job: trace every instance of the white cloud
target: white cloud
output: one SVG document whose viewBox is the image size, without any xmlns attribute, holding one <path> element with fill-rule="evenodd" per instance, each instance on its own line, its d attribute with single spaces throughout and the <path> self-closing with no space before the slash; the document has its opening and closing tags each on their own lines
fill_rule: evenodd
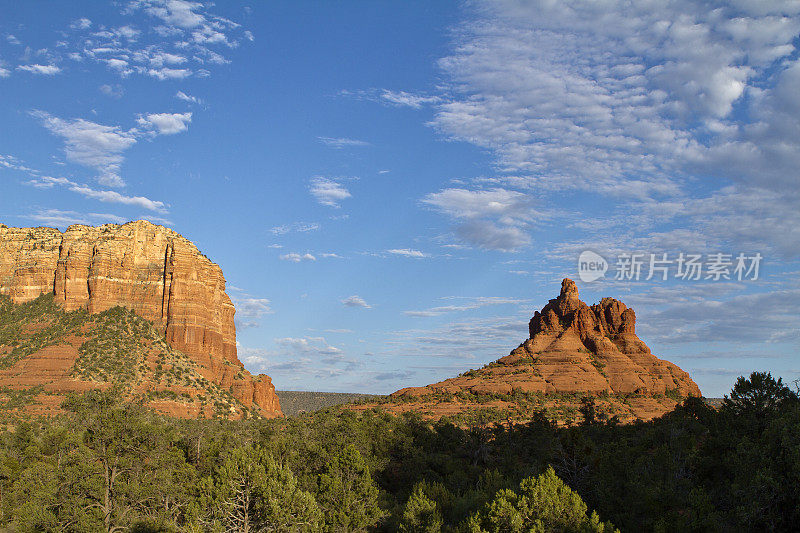
<svg viewBox="0 0 800 533">
<path fill-rule="evenodd" d="M 342 304 L 348 307 L 359 307 L 363 308 L 370 309 L 371 307 L 363 298 L 357 295 L 353 295 L 346 298 L 341 301 Z"/>
<path fill-rule="evenodd" d="M 0 78 L 5 78 L 10 76 L 10 72 L 8 69 L 1 67 L 0 68 Z"/>
<path fill-rule="evenodd" d="M 50 64 L 46 65 L 38 64 L 30 64 L 26 65 L 20 65 L 16 69 L 34 74 L 51 76 L 61 72 L 61 68 L 55 65 Z"/>
<path fill-rule="evenodd" d="M 104 84 L 99 87 L 100 92 L 107 96 L 114 98 L 120 98 L 124 94 L 124 90 L 120 85 L 116 85 L 112 86 L 108 84 Z"/>
<path fill-rule="evenodd" d="M 6 39 L 9 44 L 16 45 L 21 45 L 21 43 L 17 37 L 11 34 L 7 34 L 9 35 L 6 35 Z"/>
<path fill-rule="evenodd" d="M 75 211 L 69 211 L 54 209 L 44 209 L 24 217 L 42 224 L 60 228 L 75 224 L 92 225 L 107 223 L 125 223 L 127 220 L 116 215 L 101 213 L 79 213 Z"/>
<path fill-rule="evenodd" d="M 73 185 L 70 190 L 86 197 L 105 202 L 117 203 L 136 206 L 154 211 L 164 211 L 166 206 L 162 201 L 155 201 L 142 196 L 131 196 L 123 195 L 115 191 L 107 191 L 95 190 L 85 186 Z"/>
<path fill-rule="evenodd" d="M 380 94 L 380 98 L 389 103 L 399 106 L 404 106 L 419 109 L 424 105 L 438 102 L 442 99 L 437 96 L 424 96 L 406 92 L 404 91 L 392 91 L 387 89 L 383 89 Z"/>
<path fill-rule="evenodd" d="M 234 298 L 233 299 L 236 309 L 237 318 L 260 318 L 264 315 L 273 313 L 270 300 L 265 298 L 256 298 L 245 295 Z"/>
<path fill-rule="evenodd" d="M 289 337 L 275 339 L 275 342 L 279 345 L 294 352 L 328 356 L 341 354 L 342 350 L 327 343 L 324 337 L 303 337 L 299 338 Z"/>
<path fill-rule="evenodd" d="M 304 261 L 316 261 L 316 257 L 309 253 L 301 254 L 294 252 L 286 254 L 281 255 L 278 257 L 282 260 L 298 263 Z"/>
<path fill-rule="evenodd" d="M 371 144 L 365 141 L 347 138 L 318 137 L 319 141 L 326 145 L 337 149 L 341 149 L 347 147 L 355 147 L 368 146 Z"/>
<path fill-rule="evenodd" d="M 144 6 L 145 11 L 149 14 L 159 18 L 167 24 L 187 29 L 196 27 L 204 23 L 206 19 L 203 15 L 195 12 L 203 7 L 203 3 L 180 0 L 149 0 L 139 2 L 139 5 Z"/>
<path fill-rule="evenodd" d="M 285 224 L 280 226 L 276 226 L 270 229 L 270 232 L 275 235 L 283 235 L 292 232 L 306 233 L 318 230 L 321 226 L 317 223 L 295 222 L 290 224 Z"/>
<path fill-rule="evenodd" d="M 137 119 L 137 123 L 141 126 L 150 130 L 158 134 L 169 135 L 178 133 L 188 130 L 188 125 L 192 119 L 192 112 L 185 113 L 163 113 L 149 114 L 141 116 Z"/>
<path fill-rule="evenodd" d="M 192 71 L 188 69 L 175 69 L 164 67 L 154 69 L 152 68 L 147 70 L 147 74 L 160 80 L 168 80 L 183 79 L 192 75 Z"/>
<path fill-rule="evenodd" d="M 178 91 L 175 96 L 179 99 L 190 103 L 198 104 L 203 103 L 201 102 L 203 101 L 196 97 L 187 94 L 182 91 Z"/>
<path fill-rule="evenodd" d="M 525 230 L 533 220 L 548 218 L 545 214 L 533 209 L 531 198 L 524 193 L 500 188 L 485 190 L 475 190 L 460 188 L 448 188 L 436 193 L 432 193 L 423 198 L 422 203 L 433 207 L 457 221 L 456 233 L 461 239 L 480 248 L 510 252 L 515 251 L 529 244 L 531 239 Z"/>
<path fill-rule="evenodd" d="M 97 170 L 100 174 L 98 178 L 101 184 L 109 186 L 121 186 L 125 183 L 119 175 L 120 166 L 123 160 L 122 153 L 136 143 L 136 138 L 132 132 L 126 132 L 117 127 L 102 125 L 82 119 L 64 120 L 41 111 L 34 111 L 33 116 L 42 120 L 46 128 L 63 139 L 65 143 L 65 154 L 69 161 Z"/>
<path fill-rule="evenodd" d="M 419 94 L 403 91 L 395 91 L 387 89 L 373 89 L 352 91 L 350 90 L 343 90 L 338 93 L 342 96 L 348 97 L 360 100 L 365 100 L 395 107 L 409 107 L 415 109 L 419 109 L 426 105 L 438 103 L 442 101 L 442 97 L 434 95 L 427 95 Z"/>
<path fill-rule="evenodd" d="M 487 306 L 502 305 L 519 305 L 525 301 L 516 298 L 498 297 L 477 297 L 473 298 L 465 297 L 452 297 L 447 299 L 460 300 L 464 300 L 466 303 L 443 306 L 438 306 L 424 310 L 414 311 L 405 311 L 404 314 L 413 317 L 433 317 L 442 315 L 447 313 L 469 311 L 479 309 Z"/>
<path fill-rule="evenodd" d="M 469 142 L 494 154 L 500 176 L 482 182 L 515 193 L 550 195 L 575 189 L 605 196 L 594 205 L 581 204 L 581 211 L 598 211 L 593 224 L 577 221 L 588 232 L 619 247 L 647 241 L 676 244 L 687 238 L 699 246 L 748 245 L 761 237 L 763 245 L 791 258 L 799 255 L 792 226 L 800 200 L 796 187 L 800 156 L 800 95 L 800 61 L 795 58 L 794 40 L 800 31 L 797 8 L 748 3 L 710 5 L 681 1 L 645 5 L 613 0 L 600 4 L 568 1 L 560 2 L 486 2 L 473 5 L 465 22 L 456 30 L 453 52 L 439 62 L 448 79 L 431 125 L 448 138 Z M 538 217 L 501 219 L 492 214 L 474 215 L 437 192 L 423 200 L 461 223 L 455 231 L 462 239 L 485 248 L 516 250 L 530 242 L 529 229 Z M 680 206 L 686 210 L 649 221 L 640 210 L 652 203 Z M 600 235 L 612 218 L 638 220 L 620 227 L 626 234 Z M 781 230 L 769 231 L 768 224 L 777 223 Z"/>
<path fill-rule="evenodd" d="M 350 192 L 337 181 L 323 177 L 316 177 L 311 180 L 309 191 L 320 204 L 332 207 L 339 207 L 339 203 L 343 200 L 351 197 Z"/>
<path fill-rule="evenodd" d="M 80 18 L 75 20 L 70 24 L 70 28 L 76 30 L 84 30 L 90 28 L 93 22 L 89 19 L 84 17 L 85 18 Z"/>
<path fill-rule="evenodd" d="M 406 257 L 417 258 L 423 258 L 428 257 L 428 255 L 418 250 L 413 249 L 404 249 L 390 249 L 386 252 L 393 255 L 398 255 Z"/>
</svg>

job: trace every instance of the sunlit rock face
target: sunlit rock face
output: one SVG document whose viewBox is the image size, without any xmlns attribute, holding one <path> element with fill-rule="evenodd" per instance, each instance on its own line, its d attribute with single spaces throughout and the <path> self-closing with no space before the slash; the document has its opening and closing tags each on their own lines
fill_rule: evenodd
<svg viewBox="0 0 800 533">
<path fill-rule="evenodd" d="M 549 301 L 540 311 L 536 311 L 529 323 L 529 338 L 508 355 L 485 367 L 457 377 L 423 387 L 413 387 L 399 390 L 393 395 L 420 398 L 439 392 L 444 393 L 470 392 L 480 394 L 543 393 L 583 393 L 613 397 L 623 395 L 651 398 L 655 401 L 626 402 L 632 418 L 649 419 L 672 410 L 676 404 L 676 398 L 701 395 L 699 388 L 687 373 L 672 363 L 655 357 L 647 346 L 635 333 L 636 317 L 634 311 L 619 300 L 606 298 L 591 306 L 580 300 L 577 286 L 571 279 L 563 279 L 559 296 Z"/>
<path fill-rule="evenodd" d="M 65 310 L 85 309 L 92 313 L 99 313 L 115 306 L 127 307 L 162 329 L 169 344 L 197 361 L 204 376 L 231 393 L 248 408 L 254 408 L 266 416 L 278 416 L 282 413 L 270 377 L 263 375 L 252 377 L 238 360 L 234 320 L 235 308 L 225 290 L 225 280 L 221 268 L 201 253 L 193 243 L 172 230 L 146 221 L 137 221 L 122 225 L 108 224 L 97 227 L 73 224 L 64 232 L 50 228 L 11 228 L 0 224 L 0 294 L 9 296 L 14 303 L 24 303 L 50 291 Z"/>
</svg>

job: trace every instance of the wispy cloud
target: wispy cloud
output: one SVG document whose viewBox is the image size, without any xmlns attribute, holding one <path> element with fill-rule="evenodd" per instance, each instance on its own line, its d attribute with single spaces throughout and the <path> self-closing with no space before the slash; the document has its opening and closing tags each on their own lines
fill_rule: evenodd
<svg viewBox="0 0 800 533">
<path fill-rule="evenodd" d="M 435 103 L 441 101 L 441 98 L 437 96 L 427 96 L 401 91 L 392 91 L 387 89 L 383 89 L 380 94 L 380 98 L 388 103 L 400 106 L 410 107 L 416 109 L 420 109 L 423 105 Z"/>
<path fill-rule="evenodd" d="M 327 343 L 324 337 L 287 337 L 275 339 L 275 341 L 278 345 L 297 353 L 302 353 L 327 356 L 342 354 L 342 350 Z"/>
<path fill-rule="evenodd" d="M 525 230 L 532 221 L 546 218 L 545 214 L 533 208 L 532 199 L 522 192 L 499 188 L 484 190 L 474 190 L 462 188 L 450 188 L 426 195 L 421 202 L 449 216 L 457 222 L 456 233 L 461 239 L 480 248 L 510 252 L 515 251 L 529 244 L 531 239 Z"/>
<path fill-rule="evenodd" d="M 103 213 L 80 213 L 75 211 L 52 209 L 44 209 L 28 215 L 24 215 L 24 217 L 35 221 L 41 224 L 60 228 L 75 224 L 93 225 L 105 223 L 125 223 L 127 220 L 116 215 Z"/>
<path fill-rule="evenodd" d="M 404 91 L 397 91 L 386 89 L 374 89 L 351 91 L 353 90 L 343 90 L 338 93 L 342 96 L 361 100 L 365 100 L 383 104 L 388 106 L 399 107 L 409 107 L 415 109 L 420 109 L 424 106 L 441 102 L 442 98 L 436 95 L 429 95 Z"/>
<path fill-rule="evenodd" d="M 73 21 L 70 25 L 70 28 L 74 30 L 86 30 L 92 26 L 92 21 L 87 18 L 83 17 Z"/>
<path fill-rule="evenodd" d="M 423 258 L 428 257 L 428 255 L 418 250 L 405 248 L 403 249 L 389 249 L 385 251 L 390 254 L 413 258 Z"/>
<path fill-rule="evenodd" d="M 326 145 L 337 149 L 341 149 L 347 147 L 358 147 L 369 146 L 370 143 L 361 140 L 346 138 L 318 137 L 319 141 Z"/>
<path fill-rule="evenodd" d="M 350 192 L 340 183 L 332 179 L 323 177 L 316 177 L 311 179 L 309 190 L 312 196 L 322 205 L 338 208 L 341 201 L 351 197 Z"/>
<path fill-rule="evenodd" d="M 118 175 L 123 159 L 122 153 L 137 142 L 134 133 L 124 131 L 115 126 L 107 126 L 82 119 L 64 120 L 42 111 L 33 111 L 32 115 L 41 120 L 47 129 L 64 140 L 67 160 L 97 170 L 99 174 L 98 180 L 102 185 L 117 187 L 124 185 L 124 180 Z"/>
<path fill-rule="evenodd" d="M 405 311 L 404 314 L 413 317 L 433 317 L 442 315 L 448 313 L 474 310 L 489 306 L 502 305 L 519 305 L 525 301 L 517 298 L 495 297 L 478 297 L 472 298 L 464 297 L 452 298 L 453 299 L 463 301 L 466 303 L 434 307 L 424 310 Z"/>
<path fill-rule="evenodd" d="M 175 96 L 177 98 L 183 101 L 190 103 L 197 104 L 201 104 L 202 100 L 194 96 L 192 96 L 182 91 L 178 91 Z"/>
<path fill-rule="evenodd" d="M 186 131 L 191 120 L 193 113 L 161 113 L 140 115 L 136 121 L 141 129 L 133 128 L 127 131 L 117 126 L 105 125 L 79 118 L 70 120 L 57 117 L 43 111 L 37 110 L 30 114 L 40 120 L 50 132 L 62 138 L 65 144 L 64 151 L 68 161 L 96 170 L 98 174 L 98 182 L 102 185 L 110 187 L 121 187 L 126 184 L 120 174 L 121 166 L 124 160 L 124 153 L 144 135 L 163 135 L 174 134 Z"/>
<path fill-rule="evenodd" d="M 319 223 L 295 222 L 294 223 L 277 226 L 270 229 L 270 232 L 275 235 L 284 235 L 292 232 L 305 233 L 318 230 L 320 227 Z"/>
<path fill-rule="evenodd" d="M 86 197 L 98 200 L 102 202 L 118 203 L 128 205 L 136 206 L 155 211 L 165 211 L 165 204 L 160 201 L 155 201 L 143 196 L 129 196 L 121 194 L 116 191 L 109 191 L 95 190 L 88 187 L 75 185 L 70 187 L 70 190 Z"/>
<path fill-rule="evenodd" d="M 25 65 L 21 65 L 17 66 L 17 70 L 39 75 L 52 76 L 61 72 L 62 69 L 56 65 L 48 64 L 49 65 L 35 64 L 29 64 Z"/>
<path fill-rule="evenodd" d="M 143 196 L 124 195 L 116 191 L 106 190 L 98 190 L 63 177 L 56 177 L 44 175 L 37 170 L 24 165 L 21 161 L 11 156 L 0 155 L 0 166 L 23 172 L 29 177 L 25 184 L 41 189 L 51 189 L 55 187 L 62 187 L 88 198 L 108 203 L 116 203 L 125 205 L 134 206 L 161 213 L 167 213 L 167 207 L 164 202 L 150 199 Z"/>
</svg>

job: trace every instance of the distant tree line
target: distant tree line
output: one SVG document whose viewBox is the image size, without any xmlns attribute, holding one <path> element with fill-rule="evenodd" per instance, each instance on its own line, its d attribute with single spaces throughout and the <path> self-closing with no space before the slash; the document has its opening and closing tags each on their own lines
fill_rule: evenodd
<svg viewBox="0 0 800 533">
<path fill-rule="evenodd" d="M 113 391 L 72 396 L 62 405 L 68 414 L 56 419 L 14 424 L 0 433 L 0 531 L 117 532 L 356 532 L 379 531 L 424 532 L 505 532 L 720 531 L 797 531 L 800 526 L 800 404 L 797 393 L 765 372 L 738 380 L 718 411 L 696 398 L 686 399 L 675 411 L 651 422 L 619 426 L 612 420 L 597 420 L 590 399 L 582 405 L 583 423 L 573 427 L 557 427 L 540 414 L 527 424 L 462 428 L 446 422 L 429 423 L 414 415 L 398 417 L 376 410 L 359 413 L 337 408 L 293 418 L 273 420 L 175 420 L 158 416 L 139 405 L 119 403 Z"/>
</svg>

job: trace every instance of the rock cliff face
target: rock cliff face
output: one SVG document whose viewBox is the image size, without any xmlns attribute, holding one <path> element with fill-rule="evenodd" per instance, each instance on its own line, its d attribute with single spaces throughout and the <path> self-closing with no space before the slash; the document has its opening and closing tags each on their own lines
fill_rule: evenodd
<svg viewBox="0 0 800 533">
<path fill-rule="evenodd" d="M 0 224 L 0 295 L 6 295 L 16 304 L 31 301 L 42 294 L 53 293 L 56 301 L 67 311 L 83 309 L 96 314 L 118 305 L 129 308 L 161 329 L 171 347 L 190 356 L 198 363 L 201 374 L 224 390 L 228 390 L 243 404 L 268 416 L 278 416 L 282 413 L 269 376 L 251 377 L 237 357 L 233 304 L 225 291 L 225 280 L 219 266 L 209 260 L 191 242 L 172 230 L 142 220 L 122 225 L 109 224 L 97 227 L 72 225 L 63 233 L 53 228 L 10 228 Z M 240 379 L 243 371 L 248 379 Z"/>
<path fill-rule="evenodd" d="M 687 373 L 672 363 L 656 358 L 635 332 L 635 312 L 614 298 L 603 298 L 600 303 L 590 306 L 580 300 L 576 284 L 571 279 L 563 279 L 560 295 L 535 313 L 529 324 L 529 338 L 508 355 L 480 369 L 468 372 L 461 376 L 423 387 L 406 388 L 394 393 L 393 397 L 422 398 L 434 394 L 451 394 L 466 393 L 496 395 L 522 394 L 565 395 L 587 394 L 604 398 L 624 398 L 616 412 L 610 408 L 609 412 L 631 418 L 648 419 L 671 410 L 678 399 L 701 395 L 700 390 Z"/>
</svg>

